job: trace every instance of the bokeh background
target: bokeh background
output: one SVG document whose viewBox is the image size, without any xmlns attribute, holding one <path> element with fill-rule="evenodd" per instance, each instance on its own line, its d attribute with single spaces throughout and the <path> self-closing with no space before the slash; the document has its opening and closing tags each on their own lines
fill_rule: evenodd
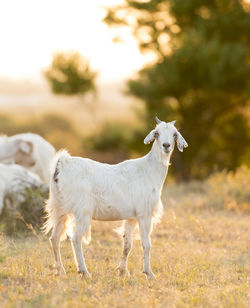
<svg viewBox="0 0 250 308">
<path fill-rule="evenodd" d="M 106 0 L 102 1 L 60 0 L 48 1 L 10 0 L 0 2 L 0 132 L 9 135 L 28 131 L 40 134 L 57 148 L 66 148 L 74 155 L 87 156 L 103 162 L 115 163 L 128 158 L 141 156 L 150 149 L 143 144 L 144 137 L 155 125 L 154 119 L 156 115 L 164 121 L 177 120 L 177 126 L 189 144 L 184 154 L 175 151 L 170 170 L 171 178 L 181 180 L 202 179 L 219 170 L 235 170 L 240 166 L 250 164 L 250 105 L 249 101 L 250 87 L 250 0 L 196 0 L 134 1 Z"/>
</svg>

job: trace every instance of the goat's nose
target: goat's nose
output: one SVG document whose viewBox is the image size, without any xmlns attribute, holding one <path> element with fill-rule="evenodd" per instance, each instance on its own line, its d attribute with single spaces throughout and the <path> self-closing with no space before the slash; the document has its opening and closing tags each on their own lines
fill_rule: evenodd
<svg viewBox="0 0 250 308">
<path fill-rule="evenodd" d="M 168 149 L 170 147 L 170 143 L 163 143 L 163 147 L 166 149 Z"/>
</svg>

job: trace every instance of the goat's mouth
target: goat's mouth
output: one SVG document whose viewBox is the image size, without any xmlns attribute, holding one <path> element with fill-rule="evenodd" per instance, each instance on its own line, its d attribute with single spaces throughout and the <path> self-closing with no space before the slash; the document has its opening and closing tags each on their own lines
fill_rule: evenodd
<svg viewBox="0 0 250 308">
<path fill-rule="evenodd" d="M 165 154 L 169 154 L 171 151 L 171 149 L 163 149 L 163 151 Z"/>
</svg>

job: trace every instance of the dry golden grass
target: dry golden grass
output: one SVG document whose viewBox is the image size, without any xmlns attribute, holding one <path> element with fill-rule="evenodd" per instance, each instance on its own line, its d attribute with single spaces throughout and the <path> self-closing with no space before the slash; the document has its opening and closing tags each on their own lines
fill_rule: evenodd
<svg viewBox="0 0 250 308">
<path fill-rule="evenodd" d="M 247 307 L 249 303 L 247 296 L 249 289 L 249 265 L 248 261 L 249 237 L 249 217 L 240 214 L 221 212 L 213 214 L 207 212 L 200 214 L 194 214 L 168 209 L 165 213 L 161 224 L 157 226 L 152 237 L 152 267 L 157 277 L 157 281 L 147 281 L 141 271 L 142 267 L 142 253 L 139 240 L 135 242 L 129 262 L 131 277 L 119 278 L 115 269 L 121 254 L 121 247 L 120 240 L 111 230 L 114 224 L 106 223 L 93 223 L 93 241 L 85 250 L 86 261 L 92 274 L 92 280 L 82 280 L 76 272 L 71 249 L 70 242 L 63 242 L 62 247 L 63 261 L 68 274 L 62 278 L 55 276 L 50 265 L 53 260 L 52 253 L 46 238 L 38 238 L 12 239 L 1 236 L 0 297 L 1 307 L 114 307 Z"/>
<path fill-rule="evenodd" d="M 163 192 L 163 200 L 166 205 L 164 215 L 160 224 L 155 227 L 152 237 L 152 246 L 151 261 L 153 270 L 157 276 L 157 281 L 148 281 L 142 273 L 142 252 L 140 242 L 135 240 L 129 263 L 130 277 L 119 277 L 116 271 L 116 267 L 121 257 L 121 239 L 111 230 L 120 223 L 92 222 L 92 241 L 89 246 L 84 247 L 86 262 L 89 270 L 92 274 L 92 280 L 81 279 L 76 272 L 70 242 L 66 241 L 62 243 L 62 258 L 68 275 L 60 278 L 54 275 L 51 265 L 53 261 L 52 252 L 47 238 L 41 235 L 25 238 L 10 238 L 0 234 L 0 308 L 11 307 L 250 307 L 250 277 L 249 248 L 250 220 L 248 211 L 228 210 L 226 206 L 218 207 L 211 197 L 206 184 L 191 184 L 171 187 Z M 213 187 L 217 199 L 219 190 L 224 201 L 228 202 L 226 195 L 230 195 L 230 191 L 220 189 L 219 179 L 215 176 L 211 181 L 218 184 Z M 228 180 L 230 185 L 235 178 Z M 243 204 L 248 201 L 243 198 Z M 206 206 L 210 202 L 211 208 Z"/>
</svg>

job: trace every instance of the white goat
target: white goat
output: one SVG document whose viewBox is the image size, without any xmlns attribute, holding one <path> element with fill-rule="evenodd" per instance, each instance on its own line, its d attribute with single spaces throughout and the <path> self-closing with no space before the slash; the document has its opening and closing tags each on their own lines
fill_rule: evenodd
<svg viewBox="0 0 250 308">
<path fill-rule="evenodd" d="M 170 157 L 173 151 L 176 140 L 179 151 L 183 151 L 183 147 L 188 147 L 187 143 L 174 126 L 175 121 L 167 123 L 156 118 L 158 125 L 144 138 L 144 143 L 147 144 L 155 140 L 151 150 L 146 156 L 136 159 L 131 159 L 115 165 L 104 164 L 86 158 L 72 157 L 64 150 L 58 153 L 55 159 L 52 174 L 50 188 L 50 197 L 46 206 L 48 218 L 44 227 L 47 234 L 53 227 L 51 241 L 55 258 L 55 266 L 59 274 L 65 273 L 60 254 L 60 239 L 64 238 L 70 221 L 73 221 L 75 227 L 72 239 L 72 246 L 79 273 L 89 275 L 82 252 L 82 238 L 89 235 L 91 219 L 107 221 L 124 220 L 124 233 L 123 254 L 121 262 L 118 268 L 121 274 L 127 273 L 127 260 L 132 244 L 132 233 L 138 221 L 141 239 L 144 252 L 144 272 L 148 278 L 155 278 L 150 266 L 150 235 L 152 228 L 152 218 L 160 217 L 162 212 L 161 193 L 168 169 Z"/>
<path fill-rule="evenodd" d="M 28 167 L 32 166 L 36 163 L 35 162 L 32 156 L 33 148 L 33 144 L 29 141 L 24 140 L 20 138 L 11 139 L 6 136 L 0 136 L 0 161 L 3 162 L 7 162 L 14 163 L 18 164 L 22 162 L 23 167 Z"/>
<path fill-rule="evenodd" d="M 24 193 L 26 188 L 31 187 L 37 188 L 41 186 L 42 184 L 38 176 L 27 170 L 23 167 L 19 165 L 14 164 L 6 165 L 0 163 L 0 215 L 3 208 L 5 198 L 9 198 L 13 202 L 19 203 L 24 201 Z"/>
<path fill-rule="evenodd" d="M 13 161 L 17 164 L 20 164 L 39 176 L 42 181 L 48 185 L 49 185 L 50 175 L 50 167 L 51 161 L 54 156 L 56 152 L 53 146 L 40 136 L 36 134 L 28 133 L 22 133 L 24 134 L 19 134 L 8 137 L 4 137 L 0 139 L 0 161 L 5 159 L 9 159 Z M 9 157 L 3 154 L 8 154 L 9 152 Z"/>
</svg>

